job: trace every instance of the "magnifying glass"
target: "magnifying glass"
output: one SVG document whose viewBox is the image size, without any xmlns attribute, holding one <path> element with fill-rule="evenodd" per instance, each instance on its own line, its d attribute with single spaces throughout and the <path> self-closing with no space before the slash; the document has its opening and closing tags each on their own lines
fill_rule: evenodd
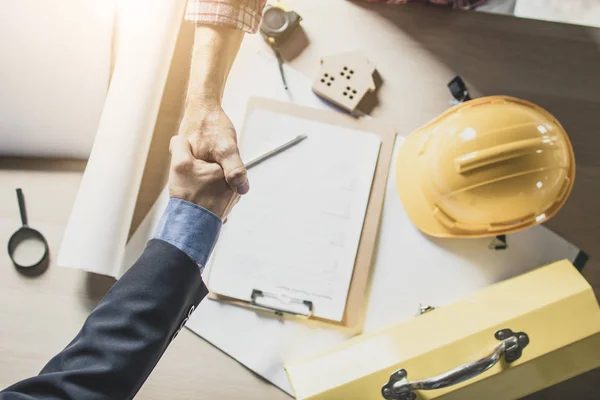
<svg viewBox="0 0 600 400">
<path fill-rule="evenodd" d="M 46 260 L 49 252 L 49 248 L 45 237 L 38 231 L 28 226 L 28 222 L 27 217 L 24 198 L 22 190 L 20 188 L 16 190 L 22 225 L 10 238 L 8 242 L 8 253 L 14 265 L 19 268 L 33 268 L 39 265 Z"/>
</svg>

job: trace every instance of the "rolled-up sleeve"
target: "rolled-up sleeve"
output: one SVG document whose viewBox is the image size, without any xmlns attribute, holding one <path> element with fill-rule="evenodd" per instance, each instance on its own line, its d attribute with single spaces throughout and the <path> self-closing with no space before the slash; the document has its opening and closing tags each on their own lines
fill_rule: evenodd
<svg viewBox="0 0 600 400">
<path fill-rule="evenodd" d="M 189 0 L 186 11 L 186 20 L 197 24 L 220 25 L 228 26 L 245 31 L 249 33 L 255 33 L 258 29 L 261 20 L 262 12 L 267 0 Z"/>
</svg>

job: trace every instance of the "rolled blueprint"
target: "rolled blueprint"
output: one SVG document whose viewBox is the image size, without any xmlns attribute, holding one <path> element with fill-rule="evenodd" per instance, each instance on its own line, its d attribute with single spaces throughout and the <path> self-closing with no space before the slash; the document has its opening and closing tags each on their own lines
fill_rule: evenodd
<svg viewBox="0 0 600 400">
<path fill-rule="evenodd" d="M 106 275 L 116 276 L 121 264 L 150 143 L 186 3 L 186 0 L 121 0 L 118 5 L 119 40 L 114 71 L 96 137 L 64 236 L 57 262 L 59 266 L 71 267 Z"/>
</svg>

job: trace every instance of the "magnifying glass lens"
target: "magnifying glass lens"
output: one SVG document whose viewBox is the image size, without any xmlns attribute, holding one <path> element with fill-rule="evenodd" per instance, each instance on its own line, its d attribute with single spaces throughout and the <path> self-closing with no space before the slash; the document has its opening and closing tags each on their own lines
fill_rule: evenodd
<svg viewBox="0 0 600 400">
<path fill-rule="evenodd" d="M 38 265 L 44 258 L 48 251 L 46 242 L 40 233 L 30 228 L 21 228 L 11 237 L 8 248 L 10 256 L 15 264 L 21 267 L 32 267 Z"/>
</svg>

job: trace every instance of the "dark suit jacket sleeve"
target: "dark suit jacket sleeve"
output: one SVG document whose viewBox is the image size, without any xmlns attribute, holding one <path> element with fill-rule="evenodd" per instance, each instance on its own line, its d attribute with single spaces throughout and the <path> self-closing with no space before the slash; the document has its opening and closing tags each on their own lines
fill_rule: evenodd
<svg viewBox="0 0 600 400">
<path fill-rule="evenodd" d="M 148 244 L 140 258 L 121 279 L 117 281 L 88 317 L 81 330 L 72 342 L 46 365 L 39 375 L 17 383 L 0 392 L 0 400 L 59 399 L 83 399 L 87 400 L 106 399 L 129 399 L 134 396 L 155 366 L 170 342 L 196 306 L 207 295 L 207 290 L 201 278 L 198 265 L 182 251 L 164 241 L 153 239 Z"/>
</svg>

